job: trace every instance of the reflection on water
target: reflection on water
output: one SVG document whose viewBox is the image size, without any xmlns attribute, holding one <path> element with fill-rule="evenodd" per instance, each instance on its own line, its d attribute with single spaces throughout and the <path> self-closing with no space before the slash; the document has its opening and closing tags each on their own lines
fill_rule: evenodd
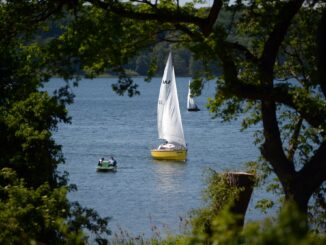
<svg viewBox="0 0 326 245">
<path fill-rule="evenodd" d="M 178 192 L 182 189 L 182 186 L 179 184 L 182 180 L 184 173 L 184 168 L 186 168 L 186 163 L 184 162 L 162 161 L 153 160 L 154 163 L 158 165 L 154 170 L 155 173 L 157 178 L 158 184 L 155 189 L 159 192 L 165 193 Z"/>
</svg>

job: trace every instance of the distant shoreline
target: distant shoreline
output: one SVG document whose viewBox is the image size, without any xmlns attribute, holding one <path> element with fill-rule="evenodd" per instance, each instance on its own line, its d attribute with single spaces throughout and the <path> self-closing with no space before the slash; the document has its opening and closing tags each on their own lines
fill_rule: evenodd
<svg viewBox="0 0 326 245">
<path fill-rule="evenodd" d="M 100 75 L 92 78 L 88 78 L 82 75 L 79 77 L 82 79 L 91 79 L 89 80 L 100 78 L 119 78 L 119 76 L 112 75 L 106 74 L 102 74 Z M 146 78 L 146 76 L 142 75 L 128 75 L 132 78 Z M 178 78 L 191 78 L 191 76 L 175 76 Z M 51 78 L 63 79 L 62 77 L 58 76 L 54 76 L 52 77 Z M 151 78 L 162 78 L 162 76 L 156 75 L 158 76 L 154 76 Z M 71 78 L 70 80 L 72 80 Z"/>
</svg>

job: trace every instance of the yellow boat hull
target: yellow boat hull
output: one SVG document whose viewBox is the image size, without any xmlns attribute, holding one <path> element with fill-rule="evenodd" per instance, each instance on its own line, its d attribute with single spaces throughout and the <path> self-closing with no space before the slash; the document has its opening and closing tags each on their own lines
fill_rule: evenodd
<svg viewBox="0 0 326 245">
<path fill-rule="evenodd" d="M 154 159 L 159 160 L 168 160 L 181 161 L 185 161 L 187 157 L 187 151 L 186 149 L 182 149 L 176 150 L 175 149 L 171 150 L 161 149 L 162 150 L 157 149 L 153 149 L 152 151 L 151 149 L 151 155 Z"/>
</svg>

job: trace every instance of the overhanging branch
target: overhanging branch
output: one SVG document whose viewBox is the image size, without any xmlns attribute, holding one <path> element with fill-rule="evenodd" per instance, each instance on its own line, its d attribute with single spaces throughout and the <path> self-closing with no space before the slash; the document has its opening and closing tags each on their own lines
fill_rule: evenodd
<svg viewBox="0 0 326 245">
<path fill-rule="evenodd" d="M 128 6 L 124 3 L 119 1 L 105 2 L 98 0 L 88 0 L 89 3 L 104 10 L 110 11 L 123 17 L 131 19 L 140 20 L 154 20 L 159 22 L 172 23 L 191 23 L 196 25 L 202 28 L 205 26 L 206 22 L 205 18 L 201 18 L 179 10 L 177 9 L 174 10 L 165 8 L 160 8 L 155 5 L 151 8 L 152 12 L 138 12 L 133 8 Z"/>
<path fill-rule="evenodd" d="M 303 97 L 300 100 L 300 94 L 298 95 L 294 95 L 294 90 L 287 86 L 275 86 L 271 89 L 268 87 L 265 88 L 257 85 L 246 84 L 241 82 L 242 81 L 236 78 L 229 82 L 226 89 L 231 91 L 235 95 L 240 98 L 252 100 L 268 100 L 274 101 L 277 103 L 283 104 L 297 111 L 301 116 L 304 119 L 311 125 L 316 128 L 317 128 L 324 124 L 326 120 L 326 109 L 320 105 L 320 103 L 310 98 Z M 294 100 L 304 101 L 304 104 L 297 105 Z M 299 95 L 299 99 L 295 97 Z"/>
<path fill-rule="evenodd" d="M 176 10 L 165 8 L 159 8 L 157 3 L 151 5 L 151 12 L 137 12 L 134 8 L 128 7 L 124 2 L 114 1 L 106 2 L 99 0 L 88 0 L 87 2 L 93 5 L 105 10 L 114 12 L 114 13 L 126 18 L 138 20 L 154 20 L 160 22 L 175 24 L 184 23 L 194 24 L 198 26 L 201 30 L 204 35 L 207 36 L 211 33 L 215 24 L 223 4 L 223 0 L 214 0 L 214 2 L 207 17 L 202 18 L 191 14 L 182 10 L 182 9 L 178 4 Z M 149 4 L 146 0 L 143 4 Z"/>
<path fill-rule="evenodd" d="M 274 27 L 273 31 L 270 34 L 268 39 L 265 44 L 263 52 L 261 58 L 261 63 L 260 67 L 262 74 L 265 74 L 265 77 L 273 77 L 268 75 L 273 74 L 273 68 L 278 52 L 293 18 L 297 13 L 300 9 L 304 1 L 305 0 L 293 0 L 284 4 L 284 5 L 281 9 L 277 18 L 279 21 Z M 271 83 L 273 80 L 265 80 L 261 82 Z"/>
</svg>

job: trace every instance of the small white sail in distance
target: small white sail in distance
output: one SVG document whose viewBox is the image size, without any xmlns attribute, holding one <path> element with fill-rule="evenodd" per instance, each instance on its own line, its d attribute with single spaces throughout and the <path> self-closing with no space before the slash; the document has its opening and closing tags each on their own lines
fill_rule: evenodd
<svg viewBox="0 0 326 245">
<path fill-rule="evenodd" d="M 188 88 L 187 104 L 187 110 L 199 110 L 199 109 L 192 96 L 191 93 L 190 85 L 191 81 L 189 79 Z"/>
</svg>

